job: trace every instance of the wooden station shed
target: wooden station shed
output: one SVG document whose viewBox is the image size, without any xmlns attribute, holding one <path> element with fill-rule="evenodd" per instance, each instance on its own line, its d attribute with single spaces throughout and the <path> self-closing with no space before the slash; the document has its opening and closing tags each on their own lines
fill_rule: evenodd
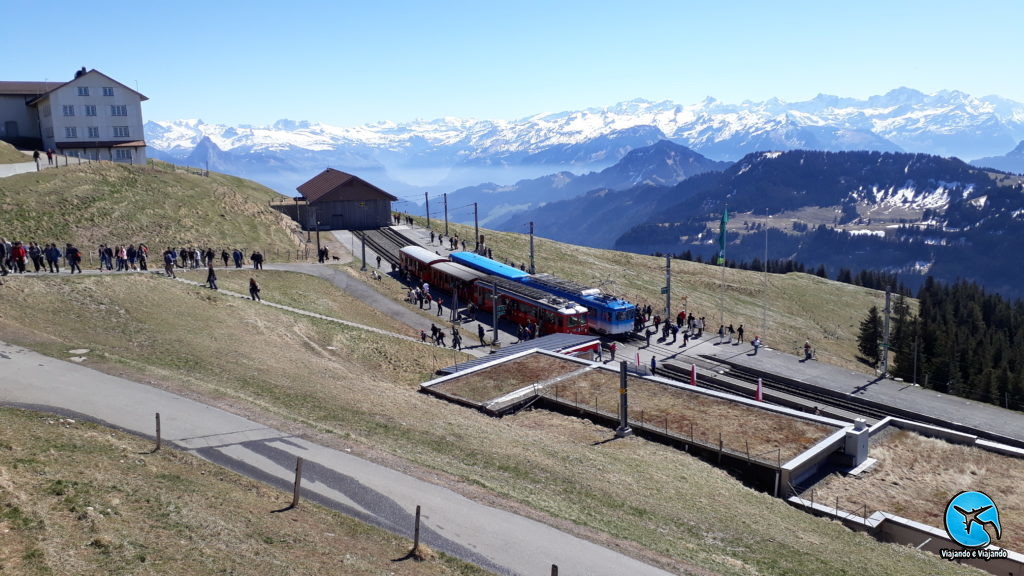
<svg viewBox="0 0 1024 576">
<path fill-rule="evenodd" d="M 303 198 L 298 199 L 293 218 L 307 230 L 319 229 L 326 230 L 363 230 L 383 227 L 392 224 L 391 203 L 399 199 L 398 198 L 355 176 L 342 171 L 329 168 L 296 188 Z"/>
</svg>

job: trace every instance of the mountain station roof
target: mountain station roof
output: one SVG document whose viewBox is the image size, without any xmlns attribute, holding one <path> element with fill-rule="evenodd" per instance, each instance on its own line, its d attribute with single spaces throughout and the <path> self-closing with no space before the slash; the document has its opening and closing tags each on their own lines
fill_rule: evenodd
<svg viewBox="0 0 1024 576">
<path fill-rule="evenodd" d="M 378 200 L 397 201 L 398 198 L 355 176 L 339 170 L 329 168 L 298 187 L 298 192 L 310 203 L 328 201 L 357 201 Z"/>
</svg>

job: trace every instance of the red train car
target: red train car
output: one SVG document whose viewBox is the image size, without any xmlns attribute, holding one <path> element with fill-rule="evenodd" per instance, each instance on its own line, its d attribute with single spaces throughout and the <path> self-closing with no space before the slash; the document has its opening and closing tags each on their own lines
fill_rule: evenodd
<svg viewBox="0 0 1024 576">
<path fill-rule="evenodd" d="M 438 263 L 447 262 L 447 258 L 441 256 L 424 248 L 417 246 L 407 246 L 400 249 L 399 253 L 400 259 L 400 264 L 402 269 L 421 281 L 431 283 L 433 282 L 431 265 Z"/>
<path fill-rule="evenodd" d="M 570 301 L 522 284 L 493 276 L 487 276 L 475 282 L 472 296 L 474 304 L 484 310 L 489 311 L 493 309 L 493 301 L 494 287 L 497 286 L 497 305 L 505 310 L 501 316 L 519 325 L 535 324 L 539 326 L 539 335 L 555 333 L 589 334 L 587 322 L 587 308 Z"/>
</svg>

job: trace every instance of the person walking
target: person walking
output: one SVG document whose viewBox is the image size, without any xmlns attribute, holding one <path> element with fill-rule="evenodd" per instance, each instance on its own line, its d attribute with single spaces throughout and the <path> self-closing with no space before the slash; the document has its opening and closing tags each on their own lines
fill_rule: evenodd
<svg viewBox="0 0 1024 576">
<path fill-rule="evenodd" d="M 35 241 L 29 243 L 28 254 L 33 264 L 34 272 L 38 273 L 44 267 L 43 262 L 43 255 L 42 250 Z"/>
<path fill-rule="evenodd" d="M 440 295 L 437 299 L 437 317 L 441 317 L 443 313 L 443 301 Z"/>
<path fill-rule="evenodd" d="M 761 341 L 758 335 L 755 335 L 755 336 L 751 343 L 753 347 L 753 355 L 757 355 L 759 349 L 761 345 Z"/>
<path fill-rule="evenodd" d="M 27 251 L 21 241 L 15 241 L 12 248 L 11 257 L 14 267 L 19 274 L 23 274 L 26 270 Z"/>
<path fill-rule="evenodd" d="M 485 344 L 485 330 L 482 324 L 478 324 L 477 332 L 481 347 Z"/>
<path fill-rule="evenodd" d="M 650 363 L 650 367 L 652 375 L 656 375 L 657 364 L 656 357 L 652 355 Z"/>
<path fill-rule="evenodd" d="M 81 253 L 77 247 L 69 243 L 66 247 L 65 252 L 65 256 L 70 270 L 70 274 L 74 274 L 76 268 L 81 275 L 82 271 L 80 267 L 81 257 Z"/>
<path fill-rule="evenodd" d="M 452 330 L 452 343 L 451 348 L 461 350 L 462 348 L 462 338 L 460 333 L 457 327 L 453 325 Z"/>
<path fill-rule="evenodd" d="M 737 343 L 742 343 L 744 338 L 744 328 L 742 324 L 741 323 L 737 329 Z"/>
<path fill-rule="evenodd" d="M 208 264 L 208 272 L 206 281 L 209 287 L 214 290 L 218 290 L 216 283 L 217 278 L 214 267 L 212 261 Z"/>
<path fill-rule="evenodd" d="M 611 360 L 613 363 L 615 360 L 617 349 L 617 343 L 613 341 L 613 342 L 610 343 L 609 348 Z"/>
<path fill-rule="evenodd" d="M 175 253 L 172 249 L 168 248 L 164 253 L 165 274 L 171 278 L 176 278 L 174 270 L 176 263 Z"/>
<path fill-rule="evenodd" d="M 736 331 L 731 323 L 727 328 L 728 336 L 728 342 L 726 343 L 732 343 Z"/>
<path fill-rule="evenodd" d="M 720 325 L 720 327 L 718 330 L 718 344 L 721 344 L 723 341 L 725 333 L 725 329 L 724 325 Z"/>
<path fill-rule="evenodd" d="M 260 288 L 254 278 L 250 277 L 249 287 L 250 299 L 256 301 L 261 301 L 260 294 Z"/>
<path fill-rule="evenodd" d="M 228 265 L 229 259 L 229 255 L 225 248 L 221 253 L 221 258 L 223 262 L 225 269 Z"/>
<path fill-rule="evenodd" d="M 813 355 L 813 349 L 809 340 L 805 340 L 803 348 L 804 352 L 804 361 L 808 361 L 812 359 Z"/>
<path fill-rule="evenodd" d="M 45 254 L 50 273 L 59 273 L 60 258 L 63 256 L 54 243 L 47 245 L 45 252 Z"/>
</svg>

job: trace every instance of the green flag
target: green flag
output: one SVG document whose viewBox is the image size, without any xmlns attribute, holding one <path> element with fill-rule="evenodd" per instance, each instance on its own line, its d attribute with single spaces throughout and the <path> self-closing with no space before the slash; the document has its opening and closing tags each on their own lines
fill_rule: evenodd
<svg viewBox="0 0 1024 576">
<path fill-rule="evenodd" d="M 725 265 L 726 227 L 728 219 L 727 209 L 724 209 L 721 219 L 720 224 L 719 249 L 720 247 L 717 263 L 719 265 Z"/>
</svg>

